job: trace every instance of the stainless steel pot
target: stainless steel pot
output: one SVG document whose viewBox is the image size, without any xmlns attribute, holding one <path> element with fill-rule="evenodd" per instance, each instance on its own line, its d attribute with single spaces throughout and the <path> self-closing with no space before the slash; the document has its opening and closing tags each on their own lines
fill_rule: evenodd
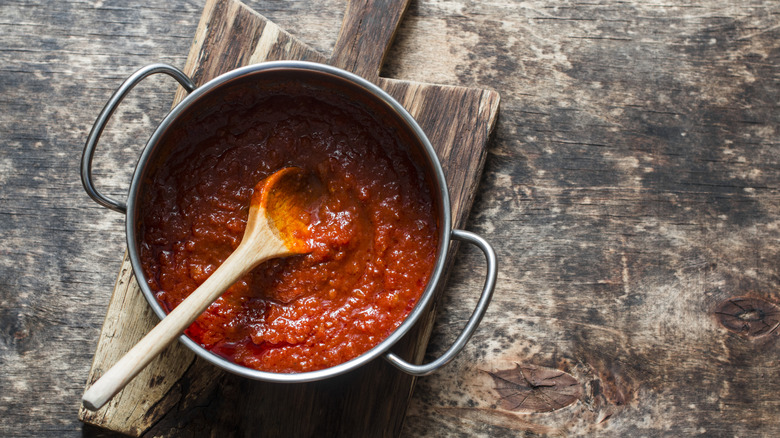
<svg viewBox="0 0 780 438">
<path fill-rule="evenodd" d="M 403 135 L 410 140 L 413 156 L 423 168 L 433 189 L 439 223 L 439 242 L 434 269 L 430 280 L 416 306 L 399 327 L 387 338 L 375 347 L 356 358 L 336 366 L 316 371 L 293 374 L 274 373 L 257 370 L 238 365 L 210 352 L 183 334 L 179 340 L 199 356 L 228 371 L 253 379 L 277 382 L 304 382 L 324 379 L 350 371 L 380 356 L 404 372 L 414 375 L 427 375 L 450 362 L 462 349 L 476 329 L 488 307 L 494 289 L 497 272 L 496 256 L 490 245 L 481 237 L 468 231 L 452 229 L 449 196 L 444 174 L 437 156 L 426 135 L 407 111 L 386 92 L 368 81 L 344 70 L 321 64 L 298 61 L 277 61 L 243 67 L 224 74 L 198 87 L 180 70 L 164 64 L 149 65 L 137 71 L 122 84 L 110 99 L 96 121 L 85 145 L 81 166 L 81 176 L 85 190 L 98 204 L 126 215 L 126 233 L 128 250 L 134 273 L 145 298 L 159 318 L 164 318 L 166 313 L 149 288 L 141 265 L 137 236 L 139 213 L 138 200 L 145 187 L 146 177 L 160 157 L 166 154 L 161 139 L 194 111 L 204 110 L 215 98 L 238 98 L 249 90 L 262 93 L 264 86 L 280 79 L 296 81 L 318 87 L 333 87 L 332 91 L 353 96 L 386 120 L 401 127 Z M 155 73 L 166 74 L 174 78 L 189 92 L 188 96 L 171 110 L 152 135 L 142 153 L 133 176 L 126 203 L 104 196 L 94 186 L 91 169 L 95 148 L 107 122 L 121 101 L 133 87 L 143 79 Z M 390 351 L 391 347 L 408 332 L 421 316 L 433 297 L 438 284 L 442 281 L 446 255 L 452 239 L 476 245 L 485 255 L 487 262 L 487 274 L 480 298 L 466 326 L 448 350 L 434 361 L 423 365 L 411 364 Z"/>
</svg>

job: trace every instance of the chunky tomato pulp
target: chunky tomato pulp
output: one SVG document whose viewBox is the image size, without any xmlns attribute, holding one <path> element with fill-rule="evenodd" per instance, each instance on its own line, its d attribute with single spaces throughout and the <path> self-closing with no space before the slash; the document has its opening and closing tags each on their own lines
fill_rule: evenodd
<svg viewBox="0 0 780 438">
<path fill-rule="evenodd" d="M 318 98 L 313 95 L 281 95 L 226 104 L 172 132 L 164 141 L 172 148 L 148 180 L 146 192 L 140 196 L 140 256 L 147 282 L 159 301 L 169 312 L 191 293 L 226 259 L 242 239 L 254 184 L 284 166 L 299 166 L 313 173 L 326 186 L 326 195 L 311 213 L 312 253 L 264 262 L 233 285 L 190 326 L 186 334 L 205 348 L 238 364 L 260 370 L 284 373 L 306 372 L 331 367 L 356 357 L 380 343 L 402 323 L 419 299 L 431 276 L 438 244 L 438 226 L 429 183 L 397 135 L 361 107 L 335 97 Z"/>
</svg>

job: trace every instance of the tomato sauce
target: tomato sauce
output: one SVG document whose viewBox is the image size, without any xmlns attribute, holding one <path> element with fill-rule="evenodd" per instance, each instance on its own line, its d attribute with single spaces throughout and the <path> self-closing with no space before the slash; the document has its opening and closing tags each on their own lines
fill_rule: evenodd
<svg viewBox="0 0 780 438">
<path fill-rule="evenodd" d="M 140 196 L 140 257 L 148 285 L 162 306 L 170 311 L 191 293 L 226 259 L 242 239 L 254 184 L 284 166 L 299 166 L 316 175 L 325 186 L 327 195 L 312 213 L 310 229 L 315 243 L 312 253 L 267 261 L 236 282 L 191 325 L 185 333 L 207 349 L 238 364 L 260 370 L 283 373 L 306 372 L 330 367 L 357 357 L 382 341 L 402 323 L 419 299 L 431 276 L 438 244 L 438 225 L 429 184 L 398 135 L 359 106 L 334 96 L 282 94 L 222 104 L 212 112 L 177 129 L 164 140 L 172 150 L 145 184 L 149 189 Z"/>
</svg>

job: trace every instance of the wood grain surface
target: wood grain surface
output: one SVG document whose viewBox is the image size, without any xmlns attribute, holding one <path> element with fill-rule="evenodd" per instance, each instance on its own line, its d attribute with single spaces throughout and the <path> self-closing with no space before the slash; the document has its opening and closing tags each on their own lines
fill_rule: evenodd
<svg viewBox="0 0 780 438">
<path fill-rule="evenodd" d="M 379 359 L 334 381 L 291 385 L 254 382 L 228 375 L 187 353 L 183 346 L 171 346 L 103 408 L 97 411 L 80 410 L 79 418 L 89 424 L 136 436 L 188 436 L 205 430 L 219 434 L 287 436 L 395 436 L 399 434 L 415 380 Z M 358 0 L 350 2 L 332 56 L 324 57 L 242 3 L 234 0 L 213 0 L 206 3 L 184 70 L 196 84 L 202 84 L 221 74 L 241 66 L 270 60 L 297 59 L 321 62 L 356 71 L 379 84 L 409 110 L 427 134 L 443 165 L 450 192 L 454 226 L 461 226 L 467 216 L 484 163 L 487 139 L 495 125 L 499 101 L 497 92 L 475 88 L 440 86 L 378 77 L 383 58 L 408 3 L 396 0 Z M 126 256 L 115 286 L 87 382 L 90 386 L 111 367 L 157 323 L 157 318 L 145 319 L 149 314 Z M 418 364 L 425 351 L 435 313 L 437 297 L 414 329 L 392 351 Z M 176 102 L 184 98 L 184 89 L 179 89 Z M 224 390 L 231 387 L 241 388 L 235 392 Z M 201 421 L 191 421 L 199 414 Z"/>
<path fill-rule="evenodd" d="M 494 242 L 501 262 L 495 300 L 469 347 L 445 371 L 418 380 L 400 436 L 516 437 L 521 436 L 779 436 L 780 349 L 777 334 L 780 274 L 778 167 L 780 160 L 780 6 L 774 1 L 593 1 L 589 2 L 412 0 L 382 69 L 382 77 L 494 89 L 502 94 L 501 112 L 467 227 Z M 77 420 L 79 404 L 110 296 L 124 250 L 123 217 L 100 208 L 84 195 L 77 175 L 81 148 L 94 118 L 118 83 L 138 67 L 159 60 L 183 67 L 205 1 L 171 0 L 162 4 L 143 0 L 65 2 L 8 1 L 0 3 L 0 294 L 0 436 L 107 436 Z M 109 127 L 95 162 L 100 186 L 122 199 L 141 145 L 170 106 L 171 80 L 151 79 L 130 96 Z M 247 3 L 323 55 L 333 50 L 345 8 L 344 1 L 255 1 Z M 429 358 L 443 351 L 470 314 L 482 267 L 481 254 L 462 246 L 434 325 Z M 197 412 L 180 421 L 201 421 Z M 241 391 L 236 384 L 221 391 Z"/>
</svg>

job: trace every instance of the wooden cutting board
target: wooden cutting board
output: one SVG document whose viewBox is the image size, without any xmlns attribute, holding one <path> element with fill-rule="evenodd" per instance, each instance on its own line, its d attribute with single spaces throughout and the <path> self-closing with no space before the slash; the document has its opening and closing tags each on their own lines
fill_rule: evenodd
<svg viewBox="0 0 780 438">
<path fill-rule="evenodd" d="M 397 436 L 400 432 L 407 404 L 412 394 L 415 379 L 398 371 L 381 358 L 346 375 L 325 381 L 302 384 L 274 384 L 253 381 L 224 372 L 196 356 L 179 343 L 174 343 L 105 407 L 96 412 L 80 409 L 79 418 L 89 424 L 135 436 L 361 436 Z M 332 56 L 327 57 L 311 49 L 262 16 L 236 0 L 207 0 L 184 71 L 199 85 L 237 67 L 272 60 L 295 59 L 327 63 L 356 73 L 378 84 L 409 110 L 429 137 L 440 158 L 447 178 L 453 210 L 453 223 L 456 228 L 465 224 L 485 160 L 487 140 L 494 127 L 499 107 L 499 95 L 494 91 L 471 88 L 425 84 L 379 77 L 379 68 L 410 0 L 355 0 L 350 2 Z M 141 294 L 129 261 L 125 256 L 112 296 L 87 382 L 88 387 L 158 322 Z M 393 348 L 394 352 L 416 363 L 422 360 L 432 327 L 436 306 L 435 301 L 411 333 Z M 179 88 L 174 103 L 184 98 L 185 92 Z M 448 267 L 452 265 L 452 250 L 449 256 Z"/>
</svg>

